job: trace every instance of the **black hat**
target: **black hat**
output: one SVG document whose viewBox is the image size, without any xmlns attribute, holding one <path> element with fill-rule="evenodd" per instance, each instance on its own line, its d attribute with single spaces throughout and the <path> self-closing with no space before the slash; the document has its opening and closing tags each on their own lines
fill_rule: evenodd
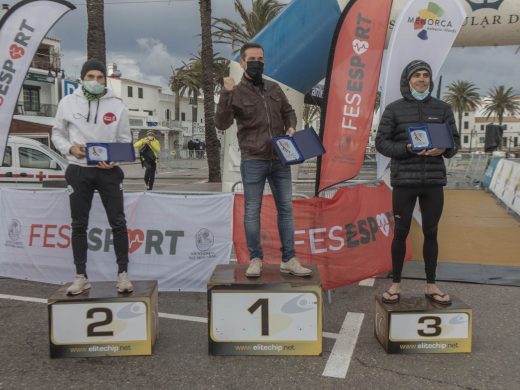
<svg viewBox="0 0 520 390">
<path fill-rule="evenodd" d="M 409 81 L 414 73 L 415 73 L 420 70 L 425 70 L 429 72 L 431 78 L 432 74 L 432 71 L 430 65 L 424 61 L 420 60 L 414 60 L 407 65 L 406 70 L 406 75 L 407 81 Z"/>
<path fill-rule="evenodd" d="M 81 79 L 83 80 L 86 74 L 87 73 L 92 70 L 97 70 L 101 72 L 102 72 L 105 77 L 107 76 L 106 68 L 104 64 L 101 62 L 95 59 L 90 59 L 83 64 L 81 71 Z"/>
</svg>

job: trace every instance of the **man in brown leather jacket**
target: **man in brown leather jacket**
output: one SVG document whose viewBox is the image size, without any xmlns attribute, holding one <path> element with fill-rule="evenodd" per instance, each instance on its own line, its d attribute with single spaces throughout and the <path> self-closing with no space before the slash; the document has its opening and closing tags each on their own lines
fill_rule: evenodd
<svg viewBox="0 0 520 390">
<path fill-rule="evenodd" d="M 294 223 L 292 207 L 292 183 L 290 166 L 284 166 L 278 158 L 271 142 L 272 137 L 286 134 L 292 136 L 295 132 L 296 116 L 283 91 L 276 83 L 263 79 L 264 51 L 261 45 L 254 43 L 246 43 L 240 50 L 240 64 L 245 73 L 237 86 L 231 77 L 224 78 L 224 85 L 217 108 L 215 120 L 217 128 L 224 130 L 230 127 L 236 118 L 237 124 L 237 133 L 241 156 L 241 173 L 245 199 L 245 217 L 244 221 L 247 243 L 251 261 L 246 273 L 247 277 L 257 277 L 261 275 L 263 254 L 260 239 L 260 212 L 264 187 L 267 178 L 272 191 L 278 212 L 278 227 L 282 248 L 282 262 L 279 271 L 299 276 L 311 275 L 311 270 L 303 267 L 295 256 L 294 243 Z"/>
</svg>

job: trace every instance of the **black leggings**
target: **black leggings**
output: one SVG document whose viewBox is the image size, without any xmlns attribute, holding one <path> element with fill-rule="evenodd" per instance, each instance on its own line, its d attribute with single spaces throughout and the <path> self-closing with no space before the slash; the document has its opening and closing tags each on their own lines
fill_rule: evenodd
<svg viewBox="0 0 520 390">
<path fill-rule="evenodd" d="M 155 163 L 145 163 L 145 173 L 144 178 L 145 186 L 146 184 L 148 190 L 152 190 L 154 184 L 157 166 L 157 164 Z"/>
<path fill-rule="evenodd" d="M 392 243 L 392 248 L 393 282 L 398 283 L 401 281 L 401 277 L 406 249 L 406 239 L 410 229 L 413 212 L 417 197 L 418 198 L 422 217 L 422 228 L 424 236 L 423 254 L 427 283 L 435 283 L 438 252 L 437 234 L 439 221 L 442 213 L 444 200 L 442 185 L 435 187 L 422 187 L 418 188 L 398 187 L 393 188 L 392 198 L 395 226 L 394 237 Z"/>
<path fill-rule="evenodd" d="M 91 206 L 95 190 L 98 190 L 101 200 L 106 212 L 109 223 L 112 229 L 113 241 L 119 273 L 128 271 L 128 249 L 129 243 L 124 208 L 124 203 L 122 183 L 124 176 L 122 169 L 118 166 L 111 169 L 103 169 L 92 167 L 86 167 L 70 164 L 67 168 L 65 175 L 68 184 L 71 188 L 69 193 L 72 223 L 72 250 L 77 274 L 86 274 L 86 267 L 88 246 L 87 231 Z"/>
</svg>

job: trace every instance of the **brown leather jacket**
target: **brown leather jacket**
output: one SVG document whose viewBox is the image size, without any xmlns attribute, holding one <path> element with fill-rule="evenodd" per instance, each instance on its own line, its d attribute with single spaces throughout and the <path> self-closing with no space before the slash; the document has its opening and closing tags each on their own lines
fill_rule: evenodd
<svg viewBox="0 0 520 390">
<path fill-rule="evenodd" d="M 254 86 L 250 80 L 243 76 L 239 84 L 231 91 L 222 90 L 216 112 L 215 121 L 217 129 L 225 130 L 232 125 L 233 119 L 237 119 L 237 134 L 242 160 L 267 160 L 278 158 L 272 146 L 271 140 L 272 136 L 284 135 L 289 127 L 295 128 L 297 122 L 295 113 L 286 96 L 278 84 L 264 79 L 264 84 L 259 87 Z"/>
</svg>

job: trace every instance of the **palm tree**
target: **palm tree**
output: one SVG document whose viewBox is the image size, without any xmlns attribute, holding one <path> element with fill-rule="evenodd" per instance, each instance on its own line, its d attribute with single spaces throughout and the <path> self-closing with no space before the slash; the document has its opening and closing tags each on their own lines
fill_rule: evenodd
<svg viewBox="0 0 520 390">
<path fill-rule="evenodd" d="M 502 85 L 493 89 L 489 90 L 488 95 L 489 95 L 484 101 L 484 114 L 488 119 L 491 115 L 497 118 L 500 126 L 502 125 L 505 113 L 508 112 L 513 116 L 520 113 L 520 98 L 513 93 L 513 88 L 511 87 L 506 90 L 504 85 Z"/>
<path fill-rule="evenodd" d="M 202 87 L 204 95 L 205 136 L 205 140 L 207 153 L 209 174 L 208 182 L 221 182 L 220 155 L 220 147 L 216 132 L 214 117 L 215 110 L 214 93 L 215 89 L 214 76 L 214 55 L 212 43 L 211 22 L 211 0 L 199 0 L 201 24 L 201 33 L 202 47 L 201 49 Z"/>
<path fill-rule="evenodd" d="M 87 9 L 88 23 L 87 46 L 87 59 L 91 59 L 94 58 L 100 61 L 104 64 L 106 64 L 106 46 L 105 39 L 104 16 L 104 0 L 87 0 L 86 5 Z"/>
<path fill-rule="evenodd" d="M 304 127 L 306 128 L 310 127 L 311 122 L 312 122 L 321 116 L 321 111 L 320 106 L 317 105 L 305 104 L 304 105 L 302 117 L 304 123 Z"/>
<path fill-rule="evenodd" d="M 241 20 L 240 24 L 227 18 L 214 18 L 213 26 L 215 30 L 214 34 L 216 38 L 216 43 L 220 43 L 231 44 L 232 50 L 236 54 L 242 45 L 252 40 L 274 17 L 278 15 L 285 6 L 285 4 L 281 4 L 276 0 L 251 0 L 252 12 L 247 12 L 241 0 L 234 0 L 235 10 L 239 13 Z"/>
<path fill-rule="evenodd" d="M 462 128 L 463 113 L 469 111 L 475 111 L 479 105 L 481 100 L 477 87 L 471 82 L 463 80 L 459 80 L 452 83 L 447 87 L 448 91 L 444 96 L 444 99 L 458 115 L 458 128 L 460 132 Z"/>
</svg>

